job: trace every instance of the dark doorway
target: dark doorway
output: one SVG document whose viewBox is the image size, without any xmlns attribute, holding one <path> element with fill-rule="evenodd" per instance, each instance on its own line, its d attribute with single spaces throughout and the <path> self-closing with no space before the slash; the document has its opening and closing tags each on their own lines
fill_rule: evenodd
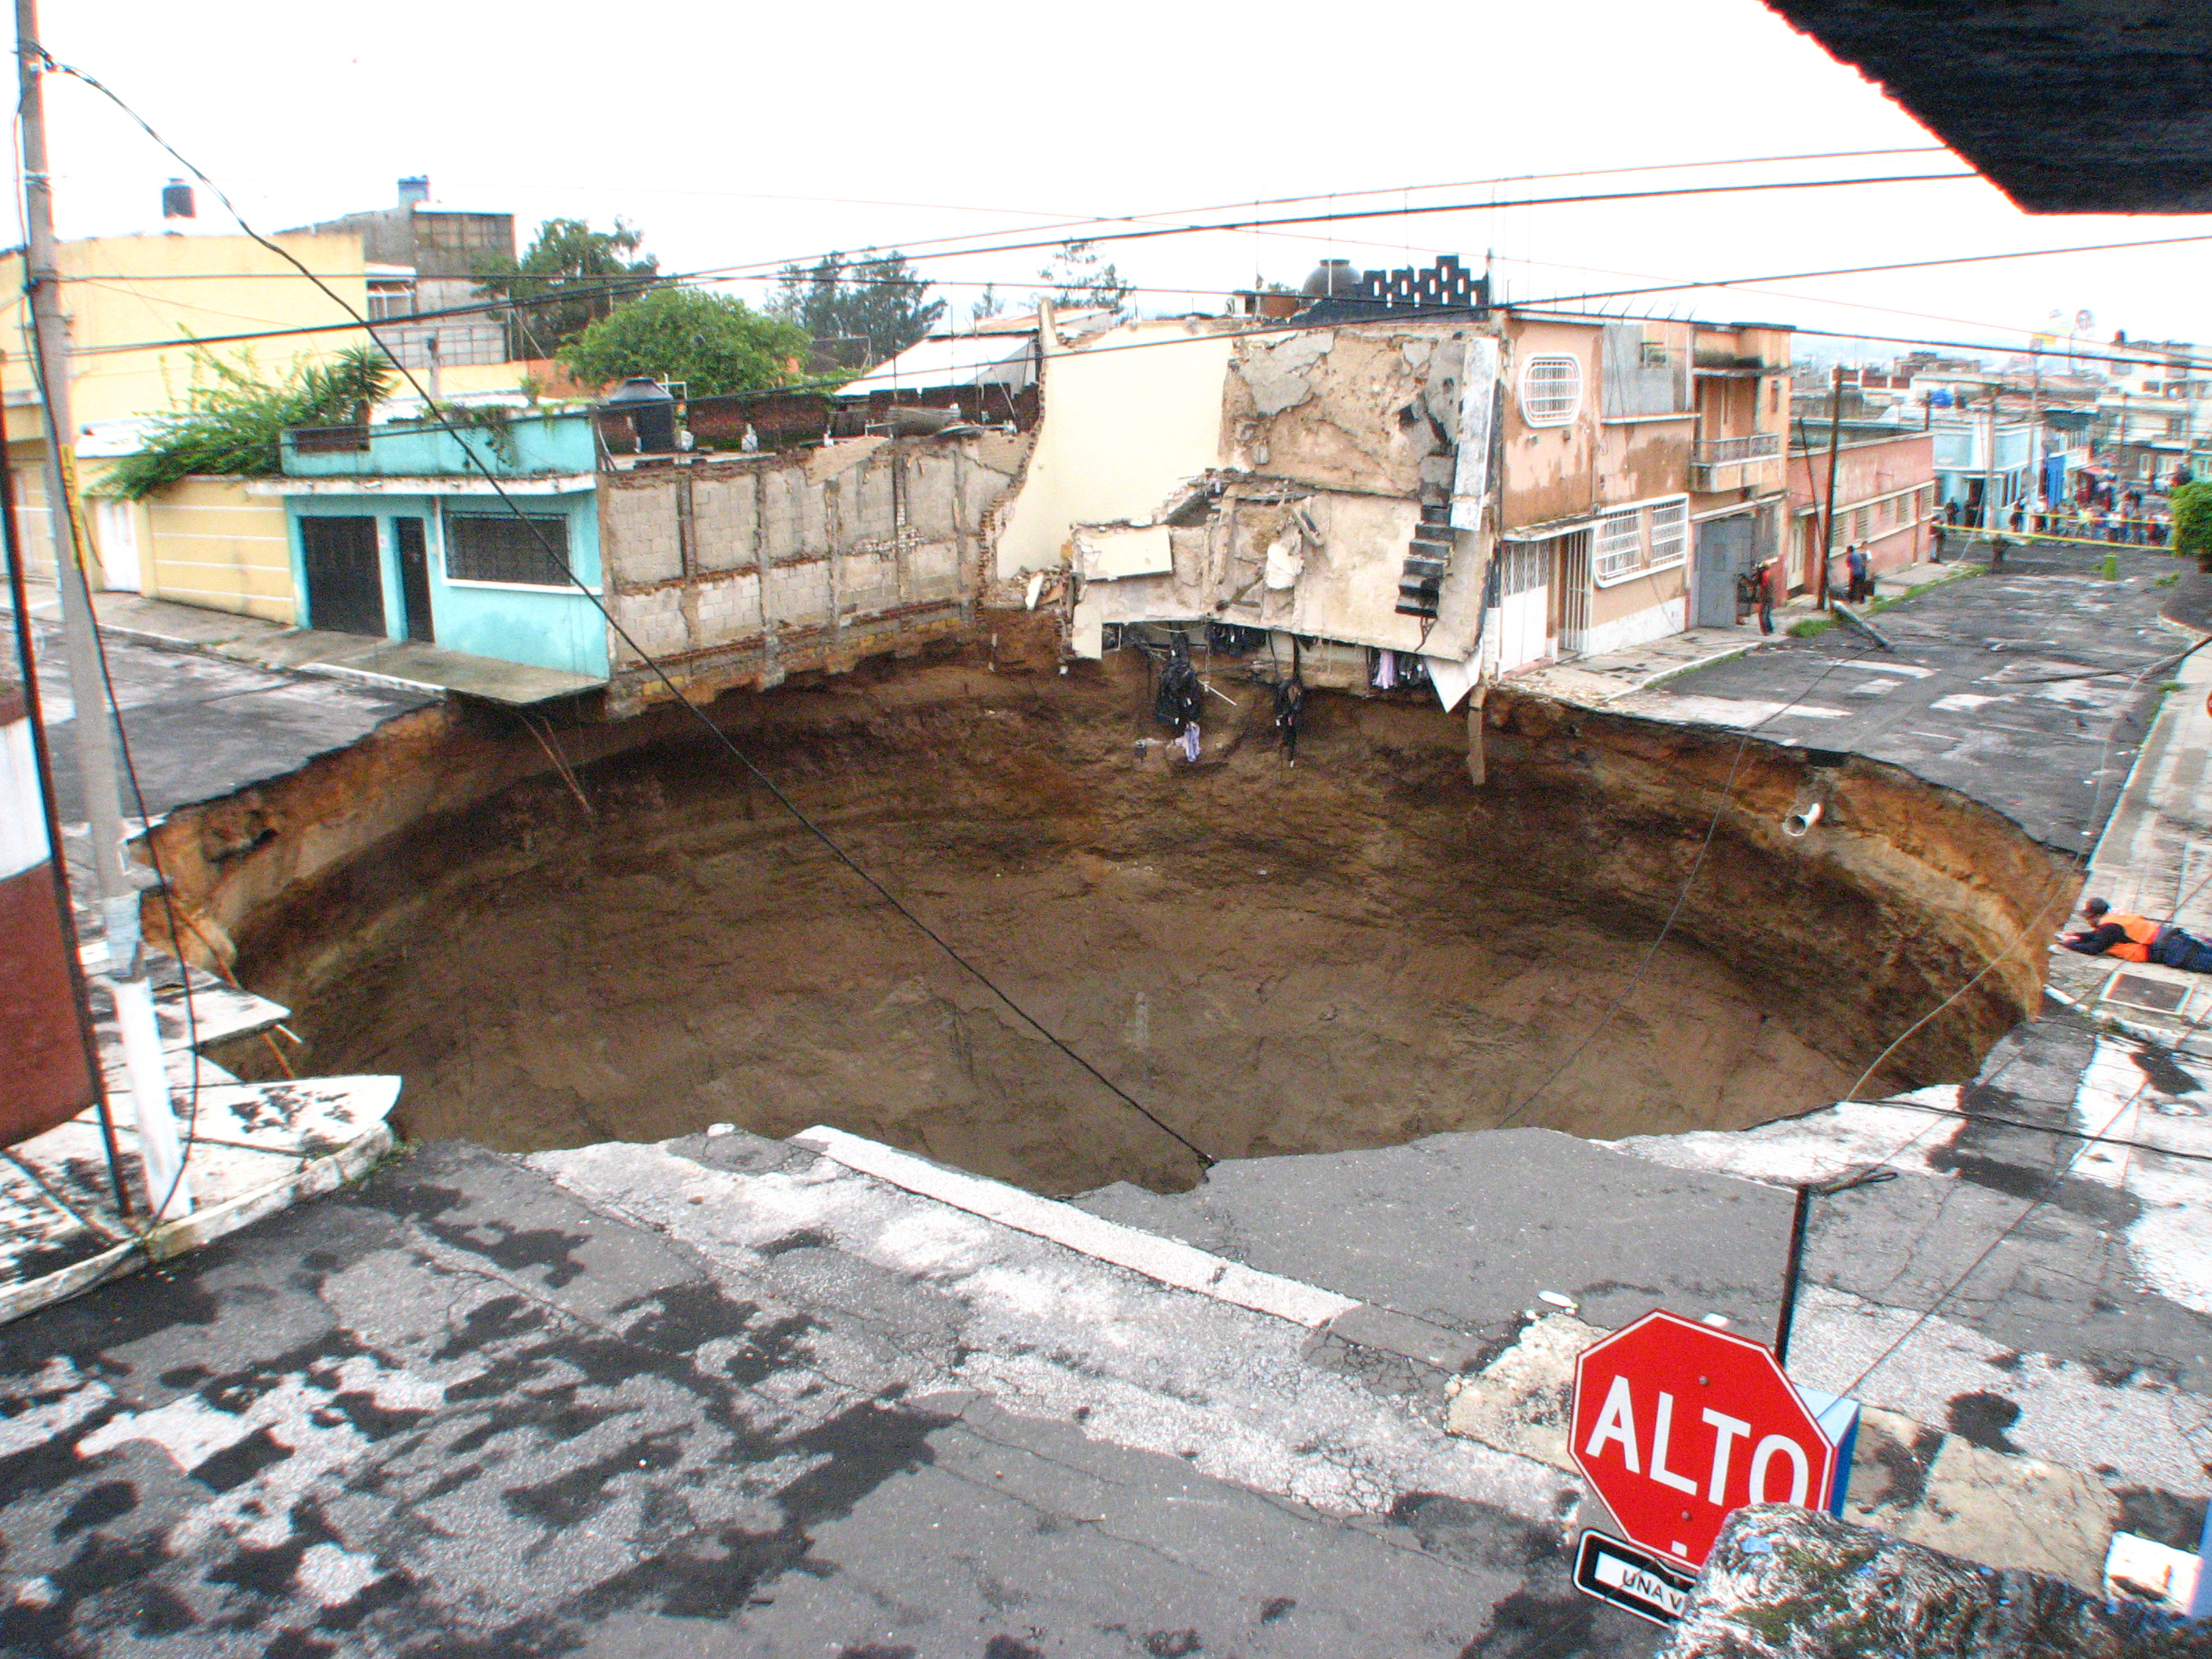
<svg viewBox="0 0 2212 1659">
<path fill-rule="evenodd" d="M 313 629 L 381 637 L 386 633 L 376 522 L 372 516 L 314 516 L 301 518 L 301 529 L 309 624 Z"/>
<path fill-rule="evenodd" d="M 434 642 L 435 635 L 427 561 L 425 524 L 422 518 L 403 517 L 393 520 L 405 627 L 405 638 L 425 642 Z"/>
<path fill-rule="evenodd" d="M 1701 627 L 1732 626 L 1736 623 L 1736 578 L 1751 568 L 1753 562 L 1753 518 L 1746 514 L 1709 520 L 1697 526 L 1695 600 L 1695 625 Z"/>
</svg>

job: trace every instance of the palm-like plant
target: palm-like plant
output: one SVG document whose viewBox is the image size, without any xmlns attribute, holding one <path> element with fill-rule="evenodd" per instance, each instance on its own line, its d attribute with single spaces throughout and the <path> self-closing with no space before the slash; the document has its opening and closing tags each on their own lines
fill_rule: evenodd
<svg viewBox="0 0 2212 1659">
<path fill-rule="evenodd" d="M 204 350 L 194 351 L 195 381 L 183 410 L 157 419 L 141 452 L 119 460 L 101 480 L 101 491 L 134 499 L 191 475 L 271 476 L 282 471 L 282 434 L 288 428 L 365 423 L 370 408 L 391 386 L 393 371 L 388 356 L 373 346 L 351 346 L 330 360 L 297 364 L 282 381 L 263 379 L 249 355 L 227 362 Z"/>
</svg>

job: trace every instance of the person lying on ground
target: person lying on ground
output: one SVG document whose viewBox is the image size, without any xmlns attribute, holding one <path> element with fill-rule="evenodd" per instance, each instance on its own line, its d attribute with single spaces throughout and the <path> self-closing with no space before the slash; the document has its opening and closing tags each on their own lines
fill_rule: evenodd
<svg viewBox="0 0 2212 1659">
<path fill-rule="evenodd" d="M 2094 897 L 2084 903 L 2081 912 L 2090 926 L 2061 939 L 2063 947 L 2084 955 L 2107 956 L 2133 963 L 2153 963 L 2191 972 L 2212 973 L 2212 945 L 2198 939 L 2179 927 L 2154 922 L 2136 914 L 2113 912 L 2106 900 Z"/>
</svg>

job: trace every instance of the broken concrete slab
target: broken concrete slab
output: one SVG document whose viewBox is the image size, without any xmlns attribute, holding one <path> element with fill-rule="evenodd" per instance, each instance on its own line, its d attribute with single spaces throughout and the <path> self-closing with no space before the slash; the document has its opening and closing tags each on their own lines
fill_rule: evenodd
<svg viewBox="0 0 2212 1659">
<path fill-rule="evenodd" d="M 2173 1659 L 2212 1654 L 2212 1629 L 2189 1626 L 2138 1605 L 2112 1607 L 2060 1580 L 2028 1572 L 1990 1571 L 1808 1510 L 1765 1504 L 1740 1510 L 1729 1518 L 1690 1596 L 1686 1613 L 1663 1652 L 1664 1659 L 1844 1659 L 1844 1656 L 1881 1655 L 1887 1659 L 2035 1659 L 2063 1654 L 2091 1659 Z"/>
</svg>

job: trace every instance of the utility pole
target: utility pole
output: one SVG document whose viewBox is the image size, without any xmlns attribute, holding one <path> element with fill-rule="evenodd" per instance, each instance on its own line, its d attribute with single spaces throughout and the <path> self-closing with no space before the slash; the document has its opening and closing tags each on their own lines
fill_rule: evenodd
<svg viewBox="0 0 2212 1659">
<path fill-rule="evenodd" d="M 46 433 L 45 480 L 75 714 L 72 720 L 94 864 L 110 958 L 108 969 L 137 1120 L 149 1208 L 157 1221 L 189 1212 L 192 1202 L 183 1166 L 140 935 L 138 890 L 129 865 L 107 698 L 86 573 L 88 558 L 76 505 L 66 321 L 63 314 L 42 99 L 44 55 L 39 43 L 35 0 L 15 0 L 20 96 L 19 118 L 27 239 L 26 267 Z"/>
<path fill-rule="evenodd" d="M 1834 515 L 1840 441 L 1840 403 L 1842 386 L 1842 373 L 1840 362 L 1832 367 L 1831 439 L 1823 533 L 1822 556 L 1817 579 L 1816 607 L 1824 611 L 1830 608 L 1830 567 L 1834 553 Z"/>
<path fill-rule="evenodd" d="M 1996 499 L 1996 451 L 1999 393 L 1994 386 L 1990 389 L 1985 431 L 1984 483 L 1981 518 L 1984 536 L 1994 548 L 1996 535 L 2002 527 Z M 1997 562 L 1993 552 L 1992 568 Z"/>
</svg>

